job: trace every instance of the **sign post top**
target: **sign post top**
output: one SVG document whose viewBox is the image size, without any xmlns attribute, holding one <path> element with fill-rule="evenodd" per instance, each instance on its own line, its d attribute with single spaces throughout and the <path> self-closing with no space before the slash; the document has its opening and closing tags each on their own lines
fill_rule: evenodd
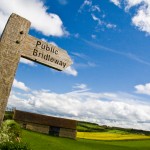
<svg viewBox="0 0 150 150">
<path fill-rule="evenodd" d="M 31 24 L 31 22 L 30 21 L 14 13 L 13 12 L 9 18 L 8 22 L 2 35 L 1 42 L 4 42 L 10 45 L 14 45 L 18 44 L 18 46 L 21 46 L 21 56 L 25 58 L 44 65 L 60 71 L 64 70 L 65 69 L 72 64 L 72 61 L 70 57 L 66 51 L 58 47 L 46 42 L 27 34 L 28 31 L 26 32 L 24 26 L 21 27 L 23 28 L 17 28 L 16 24 L 20 25 L 20 22 L 25 24 L 25 28 L 27 26 L 29 31 L 29 28 Z M 15 28 L 14 26 L 15 24 Z"/>
</svg>

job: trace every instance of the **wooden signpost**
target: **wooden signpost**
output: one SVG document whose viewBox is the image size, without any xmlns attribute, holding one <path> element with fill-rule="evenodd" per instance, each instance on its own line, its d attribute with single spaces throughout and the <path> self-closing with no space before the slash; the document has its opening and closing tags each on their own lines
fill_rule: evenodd
<svg viewBox="0 0 150 150">
<path fill-rule="evenodd" d="M 59 48 L 41 40 L 31 36 L 32 35 L 28 35 L 28 33 L 31 23 L 26 19 L 16 14 L 12 14 L 9 19 L 2 34 L 0 41 L 0 125 L 2 123 L 7 103 L 10 93 L 13 82 L 18 64 L 21 56 L 28 59 L 42 64 L 55 69 L 61 71 L 65 69 L 72 64 L 72 62 L 69 56 L 66 51 Z"/>
</svg>

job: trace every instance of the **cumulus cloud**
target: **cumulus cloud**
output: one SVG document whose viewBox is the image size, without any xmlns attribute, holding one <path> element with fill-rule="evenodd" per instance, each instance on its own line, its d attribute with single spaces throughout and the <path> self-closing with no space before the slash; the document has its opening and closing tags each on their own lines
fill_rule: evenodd
<svg viewBox="0 0 150 150">
<path fill-rule="evenodd" d="M 132 15 L 132 24 L 136 27 L 141 31 L 146 32 L 149 36 L 150 34 L 150 1 L 148 0 L 125 0 L 123 1 L 124 3 L 124 8 L 126 12 L 130 11 L 131 8 L 135 8 L 135 14 Z M 121 1 L 117 0 L 111 0 L 115 5 L 119 6 L 121 3 Z"/>
<path fill-rule="evenodd" d="M 141 129 L 150 130 L 150 114 L 149 116 L 150 105 L 146 103 L 141 103 L 136 96 L 123 93 L 99 93 L 101 92 L 96 93 L 88 91 L 84 91 L 81 89 L 87 88 L 87 86 L 83 84 L 79 84 L 74 87 L 79 87 L 81 90 L 76 90 L 71 92 L 65 93 L 60 94 L 48 91 L 43 90 L 30 92 L 27 94 L 23 94 L 12 92 L 9 100 L 8 107 L 15 107 L 22 110 L 35 112 L 43 114 L 51 115 L 69 118 L 85 121 L 95 122 L 95 123 L 112 126 L 116 126 Z"/>
<path fill-rule="evenodd" d="M 31 90 L 22 82 L 18 81 L 15 79 L 14 78 L 13 87 L 16 88 L 17 88 L 27 92 L 27 91 Z"/>
<path fill-rule="evenodd" d="M 141 31 L 143 31 L 149 34 L 150 36 L 150 2 L 147 7 L 146 5 L 144 6 L 139 8 L 139 10 L 138 10 L 136 15 L 132 18 L 132 23 L 137 27 L 139 27 L 137 28 Z"/>
<path fill-rule="evenodd" d="M 20 61 L 20 63 L 26 64 L 30 66 L 36 66 L 34 62 L 24 58 L 21 58 Z"/>
<path fill-rule="evenodd" d="M 144 2 L 145 3 L 146 1 L 146 3 L 150 1 L 148 0 L 124 0 L 126 5 L 125 6 L 126 9 L 128 9 L 134 6 L 136 6 Z"/>
<path fill-rule="evenodd" d="M 77 70 L 76 70 L 71 66 L 70 66 L 66 68 L 63 72 L 69 75 L 77 76 L 78 74 Z"/>
<path fill-rule="evenodd" d="M 138 6 L 138 9 L 136 8 L 137 11 L 136 12 L 132 18 L 132 22 L 134 26 L 135 25 L 140 31 L 143 31 L 149 34 L 150 34 L 150 1 L 148 0 L 133 0 L 135 1 L 130 0 L 126 0 L 126 8 L 124 9 L 129 10 L 131 8 L 136 6 L 137 8 Z"/>
<path fill-rule="evenodd" d="M 135 86 L 136 92 L 136 93 L 143 94 L 150 95 L 150 83 L 146 83 L 145 85 L 141 85 L 141 84 Z"/>
<path fill-rule="evenodd" d="M 32 22 L 31 27 L 36 30 L 42 33 L 47 36 L 51 36 L 49 35 L 56 36 L 60 36 L 67 35 L 70 33 L 65 30 L 65 29 L 62 21 L 58 15 L 52 13 L 48 13 L 48 9 L 47 6 L 45 6 L 43 1 L 41 0 L 10 0 L 12 1 L 6 0 L 1 0 L 0 3 L 0 33 L 3 30 L 7 20 L 11 13 L 16 13 L 26 18 Z"/>
</svg>

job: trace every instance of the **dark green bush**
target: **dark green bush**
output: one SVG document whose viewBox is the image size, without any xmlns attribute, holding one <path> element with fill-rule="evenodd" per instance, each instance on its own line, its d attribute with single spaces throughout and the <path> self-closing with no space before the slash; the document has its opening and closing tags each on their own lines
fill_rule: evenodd
<svg viewBox="0 0 150 150">
<path fill-rule="evenodd" d="M 5 114 L 4 119 L 5 120 L 12 119 L 12 114 Z"/>
<path fill-rule="evenodd" d="M 15 143 L 9 142 L 5 142 L 1 144 L 0 145 L 0 150 L 31 150 L 29 146 L 30 145 L 25 144 L 27 143 L 17 142 L 13 142 Z"/>
<path fill-rule="evenodd" d="M 13 111 L 6 111 L 4 116 L 4 120 L 13 119 Z"/>
</svg>

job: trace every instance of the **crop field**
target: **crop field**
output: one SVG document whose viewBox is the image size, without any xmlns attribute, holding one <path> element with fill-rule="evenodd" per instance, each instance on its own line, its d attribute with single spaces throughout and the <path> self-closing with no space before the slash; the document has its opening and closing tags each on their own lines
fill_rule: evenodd
<svg viewBox="0 0 150 150">
<path fill-rule="evenodd" d="M 117 133 L 101 132 L 78 132 L 77 135 L 78 138 L 88 139 L 97 140 L 110 140 L 108 141 L 117 140 L 134 140 L 132 139 L 136 140 L 141 139 L 139 140 L 144 139 L 150 139 L 150 136 L 143 135 L 137 134 L 127 134 Z"/>
<path fill-rule="evenodd" d="M 75 140 L 64 138 L 56 137 L 42 134 L 25 130 L 23 130 L 22 139 L 23 141 L 28 143 L 32 149 L 33 150 L 150 150 L 150 140 L 141 140 L 117 141 L 108 141 L 94 140 L 82 139 L 78 138 Z"/>
</svg>

